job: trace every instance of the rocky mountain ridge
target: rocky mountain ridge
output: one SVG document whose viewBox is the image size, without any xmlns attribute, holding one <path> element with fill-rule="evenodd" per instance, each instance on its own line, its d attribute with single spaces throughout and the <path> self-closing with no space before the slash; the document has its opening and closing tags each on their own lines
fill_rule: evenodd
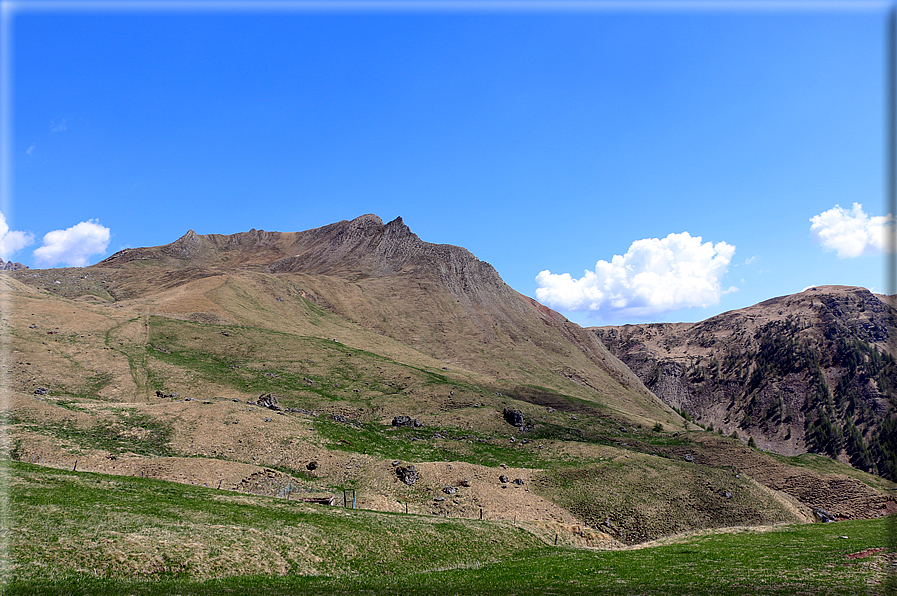
<svg viewBox="0 0 897 596">
<path fill-rule="evenodd" d="M 896 469 L 892 450 L 897 380 L 894 359 L 894 340 L 897 336 L 897 313 L 890 298 L 876 295 L 861 287 L 819 286 L 794 295 L 774 298 L 750 307 L 725 313 L 697 323 L 631 325 L 590 329 L 661 399 L 703 426 L 754 441 L 763 448 L 790 455 L 809 451 L 823 453 L 893 479 Z"/>
</svg>

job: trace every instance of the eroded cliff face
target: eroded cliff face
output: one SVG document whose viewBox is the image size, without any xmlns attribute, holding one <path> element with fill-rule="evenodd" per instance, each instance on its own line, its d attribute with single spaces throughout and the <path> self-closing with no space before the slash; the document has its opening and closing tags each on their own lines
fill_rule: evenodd
<svg viewBox="0 0 897 596">
<path fill-rule="evenodd" d="M 860 287 L 822 286 L 793 295 L 770 299 L 752 307 L 725 313 L 699 323 L 633 325 L 590 329 L 663 401 L 693 417 L 696 422 L 744 438 L 753 437 L 759 446 L 789 455 L 809 451 L 836 456 L 860 468 L 891 476 L 895 471 L 886 445 L 893 442 L 892 430 L 897 380 L 892 343 L 897 336 L 897 313 L 887 297 L 880 297 Z"/>
</svg>

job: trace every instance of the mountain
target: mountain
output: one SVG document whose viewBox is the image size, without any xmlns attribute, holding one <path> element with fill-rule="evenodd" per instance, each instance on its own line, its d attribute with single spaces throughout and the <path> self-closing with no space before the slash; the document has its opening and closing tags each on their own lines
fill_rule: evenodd
<svg viewBox="0 0 897 596">
<path fill-rule="evenodd" d="M 494 268 L 460 247 L 424 242 L 399 219 L 384 224 L 377 216 L 369 215 L 301 232 L 252 231 L 228 235 L 188 233 L 168 245 L 124 250 L 89 268 L 3 271 L 0 286 L 12 313 L 1 321 L 9 347 L 3 436 L 12 459 L 52 468 L 148 477 L 284 498 L 297 493 L 325 501 L 351 488 L 360 509 L 516 521 L 542 541 L 562 536 L 565 544 L 604 547 L 641 542 L 680 532 L 731 526 L 877 517 L 897 510 L 890 483 L 838 461 L 810 454 L 782 457 L 705 430 L 681 417 L 605 346 L 598 331 L 584 329 L 506 285 Z M 890 333 L 889 323 L 878 321 L 869 332 Z"/>
<path fill-rule="evenodd" d="M 825 454 L 891 479 L 897 479 L 897 461 L 893 458 L 897 444 L 897 368 L 894 361 L 897 318 L 893 297 L 876 295 L 863 288 L 840 286 L 820 286 L 792 295 L 774 298 L 744 309 L 727 312 L 698 323 L 654 324 L 591 328 L 592 332 L 634 371 L 657 396 L 702 426 L 753 440 L 763 448 L 790 456 L 807 451 Z"/>
<path fill-rule="evenodd" d="M 551 390 L 569 393 L 645 419 L 674 420 L 679 417 L 655 397 L 592 334 L 506 285 L 490 264 L 480 261 L 464 248 L 421 241 L 399 218 L 386 224 L 373 214 L 303 232 L 286 233 L 254 231 L 226 236 L 189 233 L 165 247 L 122 250 L 95 266 L 113 280 L 105 286 L 111 297 L 164 302 L 164 311 L 207 321 L 248 320 L 261 325 L 276 324 L 278 317 L 258 317 L 252 311 L 237 316 L 227 304 L 229 289 L 241 284 L 280 283 L 291 297 L 307 300 L 365 329 L 393 339 L 446 363 L 520 384 L 512 394 L 528 400 L 551 401 Z M 214 295 L 206 288 L 217 283 Z M 138 267 L 141 276 L 128 275 Z M 205 302 L 200 309 L 198 295 Z"/>
</svg>

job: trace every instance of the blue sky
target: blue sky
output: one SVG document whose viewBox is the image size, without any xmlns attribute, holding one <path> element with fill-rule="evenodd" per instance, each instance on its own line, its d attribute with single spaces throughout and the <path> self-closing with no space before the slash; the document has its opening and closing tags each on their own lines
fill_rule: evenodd
<svg viewBox="0 0 897 596">
<path fill-rule="evenodd" d="M 4 2 L 6 88 L 1 256 L 35 268 L 92 264 L 123 248 L 167 244 L 188 231 L 226 234 L 255 229 L 297 232 L 373 212 L 386 222 L 398 216 L 425 241 L 461 245 L 496 268 L 508 284 L 584 325 L 697 320 L 814 285 L 845 284 L 886 291 L 881 238 L 891 209 L 885 204 L 885 20 L 891 3 L 763 3 L 649 4 L 622 9 L 617 5 L 467 4 L 465 10 L 430 4 L 281 5 L 283 10 L 261 10 L 225 4 L 146 3 L 141 10 L 122 10 L 128 3 L 54 5 Z"/>
</svg>

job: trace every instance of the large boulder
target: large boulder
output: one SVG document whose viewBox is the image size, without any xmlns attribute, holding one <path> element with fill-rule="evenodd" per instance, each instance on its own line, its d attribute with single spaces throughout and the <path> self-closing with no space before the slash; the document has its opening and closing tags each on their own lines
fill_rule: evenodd
<svg viewBox="0 0 897 596">
<path fill-rule="evenodd" d="M 407 485 L 411 486 L 418 480 L 419 474 L 414 465 L 410 465 L 406 466 L 400 466 L 396 468 L 396 473 L 400 480 Z"/>
</svg>

